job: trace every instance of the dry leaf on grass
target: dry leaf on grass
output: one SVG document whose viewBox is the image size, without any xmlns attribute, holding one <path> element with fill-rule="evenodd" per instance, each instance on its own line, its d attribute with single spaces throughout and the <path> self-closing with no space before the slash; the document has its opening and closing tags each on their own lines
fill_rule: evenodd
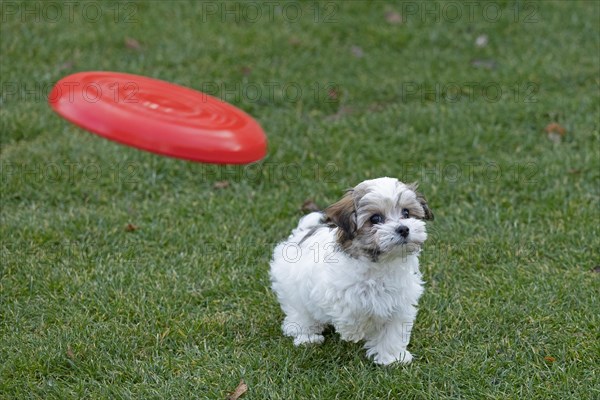
<svg viewBox="0 0 600 400">
<path fill-rule="evenodd" d="M 549 124 L 545 127 L 545 131 L 547 135 L 548 139 L 556 143 L 559 143 L 565 135 L 566 133 L 566 129 L 562 126 L 559 124 L 555 122 Z"/>
<path fill-rule="evenodd" d="M 403 24 L 402 15 L 397 12 L 393 11 L 390 11 L 386 12 L 385 17 L 386 21 L 391 24 Z"/>
<path fill-rule="evenodd" d="M 302 44 L 301 40 L 298 38 L 294 36 L 289 39 L 288 42 L 291 46 L 298 46 Z"/>
<path fill-rule="evenodd" d="M 68 346 L 67 349 L 66 354 L 69 359 L 74 360 L 75 358 L 75 356 L 70 346 Z"/>
<path fill-rule="evenodd" d="M 125 231 L 128 232 L 133 232 L 140 228 L 134 224 L 128 223 L 125 228 Z"/>
<path fill-rule="evenodd" d="M 229 181 L 218 181 L 214 183 L 213 186 L 214 189 L 224 189 L 229 187 L 230 185 Z"/>
<path fill-rule="evenodd" d="M 556 361 L 557 360 L 553 357 L 549 356 L 545 356 L 544 359 L 547 362 L 552 363 Z"/>
<path fill-rule="evenodd" d="M 310 212 L 321 211 L 321 209 L 312 199 L 309 199 L 305 200 L 300 209 L 304 212 Z"/>
<path fill-rule="evenodd" d="M 241 66 L 241 72 L 244 76 L 248 76 L 252 72 L 252 68 L 251 68 L 247 66 L 243 66 L 242 68 Z"/>
<path fill-rule="evenodd" d="M 245 384 L 243 380 L 241 380 L 234 392 L 230 394 L 227 398 L 227 400 L 236 400 L 240 398 L 241 396 L 247 392 L 248 388 L 247 384 Z"/>
<path fill-rule="evenodd" d="M 134 39 L 135 38 L 126 37 L 125 40 L 125 46 L 129 49 L 139 51 L 143 48 L 142 47 L 138 40 Z"/>
<path fill-rule="evenodd" d="M 339 100 L 340 96 L 340 93 L 337 87 L 331 87 L 330 89 L 329 87 L 327 94 L 328 98 L 335 101 L 335 100 Z"/>
</svg>

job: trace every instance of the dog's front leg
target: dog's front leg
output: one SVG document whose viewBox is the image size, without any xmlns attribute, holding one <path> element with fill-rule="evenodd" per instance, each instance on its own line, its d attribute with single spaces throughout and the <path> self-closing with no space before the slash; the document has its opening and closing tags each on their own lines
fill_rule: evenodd
<svg viewBox="0 0 600 400">
<path fill-rule="evenodd" d="M 381 324 L 380 329 L 376 330 L 366 338 L 365 348 L 367 351 L 367 357 L 372 358 L 375 363 L 382 365 L 387 365 L 396 362 L 407 364 L 412 361 L 412 356 L 410 352 L 406 350 L 410 340 L 410 336 L 414 320 L 414 315 L 402 315 Z"/>
</svg>

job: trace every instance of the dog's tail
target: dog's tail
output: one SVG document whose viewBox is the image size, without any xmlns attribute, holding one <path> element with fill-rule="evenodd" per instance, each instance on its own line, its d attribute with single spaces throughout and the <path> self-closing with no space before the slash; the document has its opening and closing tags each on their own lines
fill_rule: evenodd
<svg viewBox="0 0 600 400">
<path fill-rule="evenodd" d="M 297 229 L 300 230 L 309 230 L 313 228 L 324 224 L 324 214 L 321 212 L 313 212 L 308 214 L 300 219 Z"/>
<path fill-rule="evenodd" d="M 301 245 L 319 229 L 325 227 L 325 215 L 321 212 L 313 212 L 301 218 L 301 219 L 297 228 L 293 231 L 292 236 L 302 237 L 302 238 L 297 245 Z"/>
</svg>

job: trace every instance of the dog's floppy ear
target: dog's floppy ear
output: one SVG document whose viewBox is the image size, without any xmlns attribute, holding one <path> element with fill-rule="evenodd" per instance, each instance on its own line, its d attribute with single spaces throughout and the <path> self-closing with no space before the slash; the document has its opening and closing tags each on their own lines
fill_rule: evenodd
<svg viewBox="0 0 600 400">
<path fill-rule="evenodd" d="M 434 215 L 430 208 L 429 207 L 426 199 L 423 195 L 418 192 L 417 193 L 417 199 L 421 205 L 425 214 L 424 219 L 427 220 L 434 220 Z"/>
<path fill-rule="evenodd" d="M 417 191 L 418 185 L 415 181 L 414 183 L 410 184 L 409 187 L 411 190 L 415 192 L 417 200 L 420 204 L 422 207 L 424 212 L 424 216 L 423 219 L 426 220 L 434 220 L 434 215 L 430 208 L 429 207 L 426 198 L 421 193 Z"/>
<path fill-rule="evenodd" d="M 339 201 L 326 208 L 324 211 L 326 219 L 325 222 L 330 225 L 334 225 L 340 228 L 343 233 L 343 239 L 348 240 L 352 240 L 355 235 L 357 227 L 356 218 L 356 212 L 354 196 L 354 190 L 350 189 L 346 193 Z"/>
</svg>

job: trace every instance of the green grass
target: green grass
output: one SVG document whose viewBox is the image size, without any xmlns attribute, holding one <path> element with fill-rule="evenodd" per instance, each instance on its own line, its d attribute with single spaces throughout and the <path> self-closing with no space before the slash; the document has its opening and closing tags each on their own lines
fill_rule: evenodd
<svg viewBox="0 0 600 400">
<path fill-rule="evenodd" d="M 600 274 L 591 271 L 600 264 L 599 2 L 519 2 L 518 15 L 513 2 L 484 3 L 456 19 L 447 2 L 431 6 L 434 14 L 424 14 L 423 3 L 300 3 L 303 15 L 294 20 L 294 9 L 275 8 L 270 19 L 267 3 L 250 3 L 262 9 L 262 17 L 254 18 L 253 9 L 227 2 L 233 14 L 225 14 L 222 4 L 175 2 L 94 3 L 104 14 L 96 19 L 81 15 L 86 3 L 77 3 L 72 20 L 65 9 L 56 23 L 42 3 L 3 2 L 1 33 L 1 152 L 2 182 L 0 294 L 0 399 L 120 398 L 225 398 L 243 379 L 248 385 L 247 399 L 459 399 L 596 399 L 600 397 Z M 309 197 L 323 207 L 337 199 L 346 188 L 368 178 L 386 175 L 419 182 L 436 216 L 421 263 L 427 285 L 409 349 L 416 355 L 412 366 L 381 368 L 366 360 L 360 345 L 343 342 L 332 332 L 322 347 L 295 348 L 280 332 L 282 313 L 269 287 L 268 264 L 273 245 L 285 237 L 301 215 L 300 206 Z M 87 70 L 113 70 L 142 74 L 206 90 L 246 110 L 260 121 L 269 137 L 269 155 L 257 165 L 236 167 L 207 166 L 156 156 L 97 138 L 59 119 L 43 99 L 54 82 L 67 74 Z M 555 121 L 568 131 L 560 143 L 549 140 L 543 128 Z M 401 13 L 401 24 L 386 21 L 386 13 Z M 489 44 L 481 49 L 474 44 L 479 35 L 487 35 Z M 126 37 L 139 41 L 141 49 L 127 47 Z M 214 182 L 228 180 L 228 188 L 214 189 Z M 437 87 L 450 93 L 431 93 Z M 126 231 L 129 222 L 139 229 Z"/>
</svg>

